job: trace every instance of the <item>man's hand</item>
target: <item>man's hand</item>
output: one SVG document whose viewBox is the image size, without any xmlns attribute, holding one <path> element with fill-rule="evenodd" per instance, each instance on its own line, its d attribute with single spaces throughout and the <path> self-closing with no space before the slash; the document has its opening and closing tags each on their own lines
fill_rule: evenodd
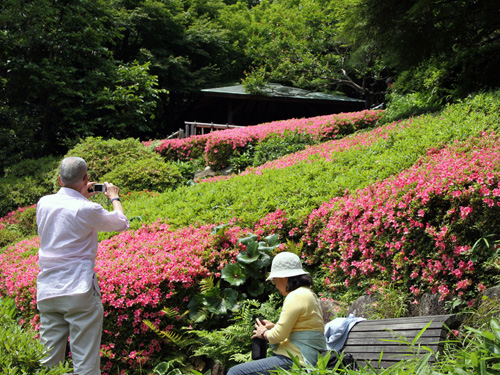
<svg viewBox="0 0 500 375">
<path fill-rule="evenodd" d="M 100 192 L 93 192 L 93 186 L 98 183 L 96 182 L 88 182 L 87 184 L 82 186 L 82 190 L 79 192 L 88 199 L 94 195 L 98 194 Z"/>
<path fill-rule="evenodd" d="M 119 188 L 111 183 L 105 182 L 104 183 L 105 187 L 106 185 L 106 192 L 104 192 L 104 195 L 109 199 L 119 198 Z"/>
<path fill-rule="evenodd" d="M 104 182 L 106 189 L 105 196 L 112 201 L 114 211 L 118 211 L 124 214 L 124 211 L 120 200 L 119 199 L 119 188 L 111 183 L 105 182 Z"/>
</svg>

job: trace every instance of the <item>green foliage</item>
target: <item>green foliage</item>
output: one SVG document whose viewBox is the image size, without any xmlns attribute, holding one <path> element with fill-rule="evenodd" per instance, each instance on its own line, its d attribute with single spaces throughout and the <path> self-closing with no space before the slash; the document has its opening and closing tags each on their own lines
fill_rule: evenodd
<svg viewBox="0 0 500 375">
<path fill-rule="evenodd" d="M 155 109 L 161 94 L 167 94 L 168 90 L 155 88 L 158 84 L 158 77 L 149 73 L 150 62 L 148 62 L 142 65 L 135 61 L 132 63 L 118 66 L 115 72 L 115 76 L 112 81 L 112 87 L 104 87 L 101 91 L 96 93 L 89 104 L 95 107 L 95 112 L 93 118 L 89 121 L 87 126 L 91 129 L 109 129 L 107 133 L 115 138 L 121 138 L 131 134 L 131 128 L 134 127 L 136 132 L 140 133 L 147 133 L 150 129 L 148 125 L 148 120 L 155 118 Z M 75 111 L 80 111 L 80 108 L 76 108 Z"/>
<path fill-rule="evenodd" d="M 161 330 L 149 320 L 144 320 L 143 323 L 164 340 L 171 344 L 171 349 L 167 355 L 161 358 L 164 362 L 159 363 L 154 370 L 154 374 L 163 375 L 177 375 L 184 374 L 193 370 L 194 366 L 192 359 L 194 350 L 200 345 L 200 341 L 192 334 L 192 330 L 187 328 L 175 328 L 188 323 L 186 319 L 187 311 L 181 314 L 172 309 L 165 308 L 162 310 L 165 318 L 172 322 L 176 322 L 175 327 L 167 330 Z"/>
<path fill-rule="evenodd" d="M 0 223 L 0 253 L 2 248 L 6 248 L 24 239 L 32 237 L 37 234 L 36 213 L 36 207 L 25 207 L 12 212 L 6 217 L 10 220 Z"/>
<path fill-rule="evenodd" d="M 2 72 L 0 106 L 5 121 L 0 122 L 2 131 L 8 131 L 9 136 L 2 145 L 12 154 L 19 152 L 26 157 L 23 147 L 28 146 L 28 152 L 34 152 L 38 156 L 64 152 L 66 147 L 79 139 L 90 135 L 111 137 L 138 136 L 149 130 L 148 121 L 158 100 L 157 77 L 148 72 L 149 64 L 134 63 L 134 58 L 124 62 L 114 56 L 111 48 L 120 39 L 123 28 L 121 13 L 116 11 L 108 1 L 86 1 L 66 3 L 56 3 L 46 0 L 37 0 L 31 3 L 14 0 L 3 1 L 0 10 L 1 17 L 3 54 L 0 65 Z"/>
<path fill-rule="evenodd" d="M 410 303 L 410 295 L 401 288 L 397 288 L 397 286 L 391 284 L 387 285 L 382 284 L 371 293 L 374 301 L 368 313 L 370 319 L 378 319 L 401 318 L 407 316 L 409 303 Z"/>
<path fill-rule="evenodd" d="M 253 166 L 259 166 L 269 161 L 277 159 L 282 156 L 300 151 L 309 145 L 317 143 L 310 134 L 302 134 L 297 131 L 293 132 L 288 131 L 281 137 L 271 136 L 261 142 L 256 146 L 253 161 Z"/>
<path fill-rule="evenodd" d="M 32 206 L 32 207 L 19 208 L 19 209 L 8 214 L 4 219 L 8 219 L 0 224 L 0 249 L 16 243 L 23 239 L 37 235 L 36 212 L 36 207 Z"/>
<path fill-rule="evenodd" d="M 476 374 L 480 375 L 485 374 L 500 374 L 500 325 L 497 319 L 491 319 L 489 323 L 489 327 L 485 329 L 477 329 L 469 327 L 465 327 L 465 337 L 463 341 L 463 347 L 457 349 L 446 355 L 444 359 L 437 364 L 436 369 L 436 374 L 439 375 L 452 373 L 457 374 Z"/>
<path fill-rule="evenodd" d="M 481 294 L 477 299 L 473 307 L 463 309 L 465 312 L 464 316 L 466 317 L 462 325 L 477 329 L 485 329 L 488 325 L 492 319 L 500 319 L 500 305 L 498 295 L 496 298 L 495 296 L 489 297 L 487 295 Z"/>
<path fill-rule="evenodd" d="M 20 207 L 26 207 L 34 204 L 43 196 L 53 192 L 52 171 L 58 164 L 58 159 L 55 157 L 45 157 L 38 159 L 26 159 L 19 163 L 6 168 L 4 174 L 5 177 L 0 178 L 0 217 Z"/>
<path fill-rule="evenodd" d="M 70 371 L 70 367 L 66 362 L 57 367 L 47 368 L 41 366 L 40 360 L 44 358 L 47 352 L 45 348 L 36 337 L 37 333 L 23 329 L 16 320 L 17 313 L 14 300 L 9 298 L 0 298 L 0 366 L 2 374 L 15 375 L 21 374 L 32 375 L 61 375 Z"/>
<path fill-rule="evenodd" d="M 253 145 L 247 145 L 244 150 L 244 151 L 236 153 L 231 156 L 229 160 L 231 168 L 231 172 L 240 173 L 244 171 L 247 167 L 252 166 L 254 158 L 255 149 Z"/>
<path fill-rule="evenodd" d="M 173 188 L 178 185 L 182 177 L 175 163 L 169 163 L 164 161 L 160 155 L 152 155 L 147 158 L 136 160 L 131 160 L 127 159 L 102 177 L 102 181 L 108 181 L 120 187 L 122 194 L 132 190 L 138 191 L 142 190 L 155 191 L 161 192 Z"/>
<path fill-rule="evenodd" d="M 206 357 L 223 364 L 227 367 L 240 363 L 249 361 L 251 354 L 251 338 L 256 318 L 263 315 L 268 321 L 277 321 L 280 311 L 278 307 L 278 301 L 273 294 L 268 301 L 261 304 L 257 301 L 249 299 L 242 301 L 238 308 L 229 320 L 232 324 L 225 324 L 224 328 L 216 330 L 196 330 L 192 333 L 198 336 L 202 343 L 196 350 L 194 355 Z"/>
<path fill-rule="evenodd" d="M 264 291 L 265 274 L 264 270 L 270 266 L 272 259 L 273 250 L 281 245 L 276 234 L 268 236 L 261 241 L 257 242 L 258 236 L 249 233 L 249 236 L 238 240 L 238 243 L 245 245 L 245 250 L 239 253 L 236 257 L 236 263 L 229 264 L 224 267 L 221 272 L 221 278 L 226 281 L 232 286 L 241 286 L 248 282 L 246 291 L 253 297 L 261 295 Z"/>
<path fill-rule="evenodd" d="M 194 176 L 196 172 L 205 168 L 205 161 L 203 157 L 201 157 L 193 160 L 187 161 L 178 160 L 174 161 L 175 164 L 179 170 L 184 182 L 188 185 L 193 185 Z"/>
<path fill-rule="evenodd" d="M 20 233 L 15 230 L 10 229 L 6 228 L 2 228 L 4 229 L 0 229 L 0 253 L 2 252 L 2 248 L 7 247 L 16 243 L 22 240 Z"/>
<path fill-rule="evenodd" d="M 250 360 L 250 349 L 252 332 L 254 328 L 253 326 L 256 318 L 255 311 L 258 304 L 256 301 L 246 300 L 235 313 L 230 320 L 233 324 L 221 329 L 215 330 L 196 330 L 192 333 L 198 336 L 202 343 L 194 352 L 194 356 L 203 356 L 228 366 L 233 365 L 238 362 L 245 362 Z M 234 360 L 238 357 L 238 361 Z"/>
<path fill-rule="evenodd" d="M 170 361 L 168 362 L 162 362 L 155 367 L 153 371 L 153 375 L 182 375 L 182 371 L 178 368 L 173 367 L 176 366 Z"/>
<path fill-rule="evenodd" d="M 433 92 L 429 93 L 422 91 L 404 95 L 394 92 L 388 94 L 389 102 L 386 109 L 385 115 L 381 121 L 381 123 L 388 123 L 399 120 L 404 119 L 423 114 L 435 112 L 442 108 L 439 102 L 440 99 Z"/>
<path fill-rule="evenodd" d="M 406 76 L 414 85 L 422 87 L 429 78 L 436 79 L 434 86 L 424 90 L 429 92 L 436 89 L 436 98 L 447 100 L 450 94 L 455 98 L 462 98 L 471 93 L 498 87 L 500 82 L 497 72 L 500 65 L 499 53 L 500 43 L 496 36 L 500 27 L 499 19 L 492 19 L 491 11 L 496 7 L 494 0 L 482 0 L 478 2 L 447 2 L 422 0 L 403 3 L 397 0 L 378 1 L 374 0 L 360 0 L 348 11 L 351 28 L 347 32 L 354 43 L 354 50 L 368 46 L 377 53 L 388 69 Z M 414 87 L 412 93 L 423 89 Z M 419 74 L 426 71 L 425 75 Z"/>
<path fill-rule="evenodd" d="M 115 139 L 106 140 L 101 137 L 88 137 L 73 148 L 69 150 L 65 157 L 74 156 L 82 157 L 86 160 L 90 181 L 101 181 L 105 174 L 112 172 L 121 165 L 126 162 L 131 162 L 155 158 L 155 153 L 146 147 L 138 139 L 129 138 L 121 140 Z M 58 175 L 58 171 L 54 170 L 54 179 Z"/>
<path fill-rule="evenodd" d="M 236 257 L 236 262 L 227 264 L 221 271 L 221 279 L 215 284 L 213 277 L 205 279 L 200 283 L 200 293 L 190 300 L 188 307 L 190 311 L 190 317 L 197 322 L 206 321 L 209 317 L 213 320 L 229 315 L 240 309 L 240 305 L 248 296 L 261 298 L 266 291 L 266 270 L 271 264 L 273 250 L 280 246 L 278 235 L 271 235 L 257 242 L 258 236 L 251 234 L 238 240 L 238 244 L 245 246 L 245 250 L 241 251 Z M 216 236 L 223 236 L 228 224 L 224 224 L 214 228 L 211 233 Z M 223 279 L 231 287 L 221 287 Z"/>
<path fill-rule="evenodd" d="M 194 321 L 198 323 L 206 321 L 209 318 L 225 316 L 230 312 L 238 309 L 238 294 L 235 289 L 228 288 L 221 289 L 220 281 L 215 284 L 212 276 L 201 281 L 200 286 L 201 292 L 193 297 L 190 301 L 188 305 L 190 312 L 190 316 Z"/>
<path fill-rule="evenodd" d="M 251 29 L 253 33 L 249 36 L 246 48 L 246 55 L 252 59 L 252 70 L 246 72 L 244 84 L 248 92 L 261 94 L 266 83 L 275 82 L 320 92 L 337 93 L 342 85 L 343 91 L 354 95 L 364 95 L 375 91 L 365 83 L 374 77 L 380 79 L 377 75 L 381 69 L 377 66 L 376 53 L 365 53 L 360 64 L 350 64 L 351 50 L 346 41 L 345 36 L 341 35 L 339 25 L 344 19 L 345 9 L 352 5 L 347 1 L 335 1 L 288 0 L 279 2 L 263 1 L 251 9 Z"/>
</svg>

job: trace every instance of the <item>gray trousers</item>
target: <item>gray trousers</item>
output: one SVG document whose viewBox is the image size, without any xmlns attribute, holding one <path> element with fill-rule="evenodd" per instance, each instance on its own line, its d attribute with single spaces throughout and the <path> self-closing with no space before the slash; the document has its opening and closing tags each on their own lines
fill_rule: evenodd
<svg viewBox="0 0 500 375">
<path fill-rule="evenodd" d="M 70 348 L 74 366 L 74 373 L 80 375 L 100 375 L 100 349 L 103 319 L 103 308 L 99 292 L 93 286 L 87 293 L 67 296 L 57 297 L 37 302 L 40 313 L 40 338 L 45 347 L 51 349 L 47 356 L 42 360 L 42 364 L 47 367 L 55 366 L 64 361 L 69 336 Z"/>
</svg>

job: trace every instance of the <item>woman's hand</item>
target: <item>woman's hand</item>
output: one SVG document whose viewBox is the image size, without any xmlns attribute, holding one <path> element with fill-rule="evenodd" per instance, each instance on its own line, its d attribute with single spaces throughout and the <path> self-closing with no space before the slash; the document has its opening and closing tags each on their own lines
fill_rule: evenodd
<svg viewBox="0 0 500 375">
<path fill-rule="evenodd" d="M 275 324 L 270 321 L 266 320 L 261 320 L 260 322 L 269 330 L 273 328 L 274 328 Z"/>
<path fill-rule="evenodd" d="M 257 338 L 266 339 L 264 335 L 266 331 L 273 328 L 275 324 L 269 321 L 265 320 L 256 319 L 255 329 L 253 333 L 252 339 Z"/>
</svg>

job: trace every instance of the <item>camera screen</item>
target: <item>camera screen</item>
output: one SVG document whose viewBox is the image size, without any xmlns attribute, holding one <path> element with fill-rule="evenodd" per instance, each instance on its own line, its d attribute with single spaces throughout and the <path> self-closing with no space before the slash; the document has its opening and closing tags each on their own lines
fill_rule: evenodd
<svg viewBox="0 0 500 375">
<path fill-rule="evenodd" d="M 105 191 L 105 186 L 102 184 L 98 184 L 94 185 L 94 191 L 97 192 L 101 192 Z"/>
</svg>

